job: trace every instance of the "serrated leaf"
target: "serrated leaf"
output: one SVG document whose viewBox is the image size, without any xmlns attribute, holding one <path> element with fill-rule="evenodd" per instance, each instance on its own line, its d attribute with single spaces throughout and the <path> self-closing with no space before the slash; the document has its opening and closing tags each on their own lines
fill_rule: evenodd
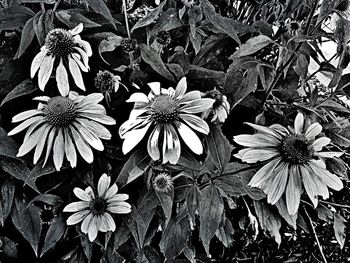
<svg viewBox="0 0 350 263">
<path fill-rule="evenodd" d="M 152 69 L 165 78 L 173 82 L 177 82 L 176 81 L 173 76 L 166 67 L 157 51 L 154 49 L 144 44 L 140 45 L 141 52 L 141 56 L 144 61 L 152 67 Z"/>
<path fill-rule="evenodd" d="M 165 257 L 166 262 L 172 262 L 178 255 L 182 253 L 182 252 L 186 246 L 188 239 L 189 241 L 191 231 L 189 222 L 187 218 L 184 218 L 177 222 L 176 219 L 172 218 L 169 223 L 162 236 L 161 240 L 159 244 L 161 250 Z"/>
<path fill-rule="evenodd" d="M 262 49 L 273 42 L 268 36 L 262 35 L 260 35 L 249 39 L 246 43 L 241 45 L 239 49 L 230 57 L 230 59 L 239 58 L 245 56 L 247 56 L 253 54 L 258 51 Z"/>
<path fill-rule="evenodd" d="M 138 28 L 141 28 L 147 26 L 151 24 L 158 18 L 160 13 L 167 2 L 167 0 L 165 0 L 160 3 L 160 5 L 153 10 L 144 17 L 139 20 L 133 27 L 131 30 L 131 32 L 132 32 Z"/>
<path fill-rule="evenodd" d="M 115 25 L 114 20 L 110 11 L 105 2 L 100 0 L 86 0 L 87 3 L 95 12 L 100 14 L 109 20 L 111 24 L 115 27 Z"/>
<path fill-rule="evenodd" d="M 346 236 L 345 230 L 346 226 L 345 227 L 346 220 L 338 213 L 337 212 L 334 216 L 334 220 L 333 227 L 336 239 L 342 250 L 344 248 Z"/>
<path fill-rule="evenodd" d="M 11 211 L 12 206 L 14 197 L 15 187 L 13 183 L 12 183 L 8 180 L 7 180 L 2 184 L 1 189 L 0 208 L 0 225 L 4 226 L 4 222 L 7 218 Z"/>
<path fill-rule="evenodd" d="M 39 213 L 39 209 L 34 206 L 29 206 L 27 209 L 27 203 L 23 200 L 15 198 L 14 207 L 11 214 L 12 221 L 15 227 L 30 244 L 36 256 L 38 256 L 38 249 L 40 237 L 41 230 L 41 226 Z"/>
<path fill-rule="evenodd" d="M 274 238 L 278 245 L 282 244 L 281 243 L 281 234 L 280 236 L 281 221 L 280 217 L 276 215 L 270 210 L 266 204 L 260 201 L 254 201 L 254 206 L 256 214 L 259 220 L 260 226 L 263 229 L 268 231 Z"/>
<path fill-rule="evenodd" d="M 233 148 L 226 137 L 222 132 L 220 126 L 214 126 L 209 133 L 206 138 L 209 153 L 213 159 L 214 162 L 216 167 L 220 173 L 224 171 L 225 168 L 231 157 L 231 153 Z"/>
<path fill-rule="evenodd" d="M 202 189 L 201 193 L 199 209 L 200 220 L 200 224 L 199 235 L 205 249 L 208 256 L 209 254 L 209 247 L 211 239 L 213 238 L 221 222 L 224 211 L 224 207 L 223 200 L 219 193 L 218 189 L 214 185 L 210 185 Z"/>
<path fill-rule="evenodd" d="M 150 158 L 146 152 L 141 149 L 137 150 L 130 156 L 128 160 L 124 165 L 118 176 L 116 182 L 119 187 L 122 187 L 133 181 L 143 174 L 148 168 L 149 166 Z"/>
<path fill-rule="evenodd" d="M 34 86 L 32 81 L 28 79 L 26 80 L 25 80 L 15 87 L 12 91 L 8 93 L 2 102 L 0 106 L 4 106 L 2 105 L 12 100 L 23 96 L 28 95 L 38 90 L 39 89 L 35 86 Z"/>
<path fill-rule="evenodd" d="M 22 31 L 21 36 L 20 44 L 17 52 L 14 58 L 16 59 L 22 56 L 23 54 L 29 46 L 34 38 L 35 32 L 34 34 L 33 25 L 33 18 L 30 18 L 25 24 Z"/>
<path fill-rule="evenodd" d="M 57 243 L 62 237 L 65 231 L 66 226 L 65 221 L 62 215 L 58 216 L 55 220 L 50 226 L 46 234 L 43 246 L 40 253 L 40 257 L 41 257 L 48 251 L 53 248 L 54 248 Z"/>
</svg>

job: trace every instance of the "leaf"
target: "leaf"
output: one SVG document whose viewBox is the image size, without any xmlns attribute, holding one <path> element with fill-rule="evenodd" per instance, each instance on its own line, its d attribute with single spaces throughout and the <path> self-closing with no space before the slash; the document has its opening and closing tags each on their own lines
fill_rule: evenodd
<svg viewBox="0 0 350 263">
<path fill-rule="evenodd" d="M 120 46 L 121 43 L 124 38 L 120 36 L 113 34 L 112 35 L 107 37 L 107 39 L 103 39 L 100 43 L 98 47 L 100 57 L 105 63 L 110 64 L 103 58 L 102 53 L 106 52 L 110 52 L 114 50 L 116 47 Z"/>
<path fill-rule="evenodd" d="M 18 253 L 16 244 L 10 239 L 6 237 L 0 237 L 0 252 L 4 253 L 7 257 L 12 258 L 17 258 L 17 255 Z"/>
<path fill-rule="evenodd" d="M 215 12 L 215 8 L 214 7 L 209 1 L 210 0 L 200 0 L 200 3 L 203 8 L 203 12 L 206 17 L 216 28 L 224 33 L 225 33 L 233 39 L 240 45 L 241 43 L 239 38 L 237 34 L 237 30 L 236 29 L 230 21 L 231 19 L 224 17 L 219 14 Z"/>
<path fill-rule="evenodd" d="M 345 230 L 346 226 L 345 227 L 346 220 L 338 213 L 337 212 L 334 216 L 334 222 L 333 227 L 335 234 L 336 239 L 342 250 L 344 248 L 346 236 Z"/>
<path fill-rule="evenodd" d="M 112 249 L 110 249 L 104 250 L 103 255 L 103 256 L 100 261 L 100 263 L 124 263 L 127 261 L 124 258 L 115 251 L 110 250 Z"/>
<path fill-rule="evenodd" d="M 11 211 L 12 206 L 14 197 L 15 187 L 13 183 L 12 183 L 8 180 L 6 180 L 6 181 L 2 183 L 1 190 L 0 209 L 0 225 L 4 226 L 4 222 L 7 218 Z"/>
<path fill-rule="evenodd" d="M 41 257 L 49 250 L 53 248 L 62 237 L 65 231 L 65 225 L 66 227 L 65 221 L 62 215 L 58 216 L 55 220 L 50 226 L 47 232 L 45 237 L 44 244 L 41 250 L 40 257 Z"/>
<path fill-rule="evenodd" d="M 19 47 L 16 54 L 14 58 L 16 59 L 22 56 L 31 43 L 34 38 L 35 32 L 34 34 L 33 23 L 33 18 L 30 18 L 25 24 L 22 31 L 20 43 Z"/>
<path fill-rule="evenodd" d="M 281 217 L 290 225 L 296 230 L 296 224 L 298 216 L 298 213 L 294 214 L 296 215 L 291 215 L 289 214 L 284 200 L 281 198 L 275 205 L 277 208 Z"/>
<path fill-rule="evenodd" d="M 11 6 L 0 10 L 0 31 L 5 30 L 13 30 L 17 29 L 25 24 L 30 18 L 34 16 L 34 14 L 32 10 L 26 7 L 18 5 L 13 5 Z"/>
<path fill-rule="evenodd" d="M 15 198 L 14 207 L 11 215 L 13 224 L 16 228 L 22 235 L 30 244 L 36 256 L 38 256 L 38 248 L 40 237 L 41 230 L 41 226 L 39 214 L 39 209 L 34 206 L 29 206 L 27 209 L 27 203 L 23 200 Z"/>
<path fill-rule="evenodd" d="M 206 138 L 206 140 L 208 147 L 208 154 L 212 157 L 216 167 L 221 174 L 224 170 L 231 157 L 231 153 L 233 148 L 222 131 L 220 127 L 216 125 L 212 128 L 210 132 Z"/>
<path fill-rule="evenodd" d="M 8 136 L 7 137 L 7 132 L 2 128 L 0 126 L 0 155 L 18 159 L 16 156 L 17 155 L 18 147 L 18 146 L 14 140 Z"/>
<path fill-rule="evenodd" d="M 5 103 L 17 98 L 33 93 L 39 89 L 35 86 L 34 86 L 32 81 L 28 79 L 26 79 L 18 85 L 10 92 L 8 93 L 2 102 L 0 106 L 3 106 Z"/>
<path fill-rule="evenodd" d="M 173 82 L 177 82 L 176 81 L 173 76 L 168 70 L 162 60 L 160 56 L 156 50 L 144 44 L 140 44 L 141 54 L 142 59 L 148 64 L 160 75 L 169 80 Z"/>
<path fill-rule="evenodd" d="M 148 227 L 139 213 L 136 208 L 133 207 L 132 211 L 131 212 L 127 221 L 126 221 L 132 235 L 136 244 L 138 251 L 141 251 L 143 248 L 147 230 Z"/>
<path fill-rule="evenodd" d="M 28 205 L 32 205 L 35 202 L 41 202 L 46 204 L 50 206 L 57 206 L 62 204 L 63 202 L 63 200 L 59 196 L 52 194 L 42 194 L 35 197 L 30 201 Z"/>
<path fill-rule="evenodd" d="M 219 193 L 217 188 L 213 184 L 202 189 L 201 194 L 199 207 L 200 223 L 199 235 L 208 256 L 209 254 L 209 247 L 211 239 L 213 238 L 221 222 L 224 211 L 224 207 L 223 200 Z"/>
<path fill-rule="evenodd" d="M 256 214 L 259 220 L 260 225 L 262 229 L 267 230 L 274 238 L 278 245 L 282 244 L 281 243 L 281 236 L 279 232 L 279 231 L 281 227 L 281 221 L 280 217 L 276 216 L 268 207 L 266 204 L 260 201 L 254 201 L 254 205 Z"/>
<path fill-rule="evenodd" d="M 173 262 L 174 259 L 183 252 L 190 237 L 191 231 L 189 222 L 187 218 L 183 218 L 179 221 L 176 221 L 173 217 L 169 223 L 163 234 L 159 244 L 161 252 L 165 255 L 165 262 Z"/>
<path fill-rule="evenodd" d="M 41 11 L 36 14 L 33 19 L 33 28 L 39 42 L 40 46 L 44 46 L 46 36 L 51 29 L 52 31 L 53 27 L 54 14 L 51 10 L 47 10 L 43 12 Z"/>
<path fill-rule="evenodd" d="M 159 6 L 154 9 L 144 17 L 139 20 L 133 27 L 131 30 L 131 32 L 132 32 L 138 28 L 144 27 L 149 25 L 151 24 L 158 18 L 160 13 L 167 2 L 167 0 L 164 0 Z"/>
<path fill-rule="evenodd" d="M 109 20 L 112 25 L 116 28 L 114 20 L 110 11 L 105 2 L 100 0 L 86 0 L 87 3 L 95 12 L 100 14 Z"/>
<path fill-rule="evenodd" d="M 30 172 L 30 173 L 26 179 L 25 182 L 25 184 L 31 185 L 35 185 L 36 180 L 41 177 L 45 175 L 51 174 L 56 172 L 56 170 L 52 160 L 50 160 L 52 159 L 48 160 L 45 166 L 43 167 L 44 160 L 39 161 L 35 166 Z M 67 167 L 63 167 L 64 170 Z"/>
<path fill-rule="evenodd" d="M 331 122 L 330 122 L 324 125 L 324 129 L 327 135 L 331 138 L 332 142 L 338 145 L 346 148 L 350 146 L 350 123 L 348 119 L 346 118 L 338 118 Z"/>
<path fill-rule="evenodd" d="M 93 249 L 92 251 L 93 245 L 93 243 L 91 243 L 86 235 L 80 235 L 80 242 L 83 250 L 88 262 L 90 263 L 91 261 L 92 255 Z"/>
<path fill-rule="evenodd" d="M 230 59 L 239 58 L 245 56 L 247 56 L 253 54 L 258 51 L 262 49 L 273 42 L 268 36 L 262 35 L 260 35 L 249 39 L 246 43 L 241 45 L 239 49 L 230 57 Z"/>
<path fill-rule="evenodd" d="M 128 160 L 124 165 L 118 176 L 116 182 L 119 187 L 122 187 L 133 181 L 143 174 L 148 168 L 149 166 L 150 158 L 147 153 L 143 150 L 142 149 L 138 149 L 130 156 Z"/>
<path fill-rule="evenodd" d="M 187 209 L 190 217 L 191 217 L 192 222 L 195 222 L 195 217 L 197 209 L 199 205 L 200 193 L 199 187 L 195 185 L 193 185 L 188 193 L 186 200 Z"/>
<path fill-rule="evenodd" d="M 160 202 L 166 219 L 165 226 L 168 224 L 172 214 L 173 203 L 174 197 L 174 186 L 171 186 L 171 189 L 166 192 L 156 191 L 155 192 Z"/>
<path fill-rule="evenodd" d="M 70 28 L 75 28 L 78 24 L 82 23 L 84 27 L 85 28 L 89 28 L 100 27 L 101 25 L 89 19 L 82 14 L 80 13 L 76 10 L 72 11 L 68 10 L 62 10 L 55 13 L 56 17 L 63 23 L 67 25 Z"/>
<path fill-rule="evenodd" d="M 332 211 L 328 208 L 321 204 L 319 204 L 316 209 L 319 220 L 320 219 L 327 222 L 331 222 L 333 220 L 334 216 Z"/>
<path fill-rule="evenodd" d="M 232 224 L 230 220 L 226 218 L 223 225 L 217 230 L 215 234 L 223 245 L 227 248 L 232 244 L 234 240 L 233 236 L 234 234 L 234 230 Z"/>
</svg>

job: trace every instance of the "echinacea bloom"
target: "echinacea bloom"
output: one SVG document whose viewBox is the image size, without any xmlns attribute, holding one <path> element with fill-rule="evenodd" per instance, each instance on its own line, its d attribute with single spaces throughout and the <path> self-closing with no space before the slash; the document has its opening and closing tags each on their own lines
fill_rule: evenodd
<svg viewBox="0 0 350 263">
<path fill-rule="evenodd" d="M 162 172 L 155 176 L 153 180 L 153 187 L 156 191 L 161 192 L 168 192 L 173 186 L 173 180 L 171 176 L 167 173 L 166 172 Z"/>
<path fill-rule="evenodd" d="M 135 102 L 134 107 L 130 114 L 129 120 L 122 124 L 119 130 L 120 137 L 124 140 L 122 148 L 123 153 L 126 154 L 136 146 L 143 138 L 149 129 L 152 130 L 147 143 L 147 149 L 150 156 L 153 160 L 158 160 L 162 158 L 163 163 L 177 164 L 181 153 L 180 137 L 191 150 L 198 155 L 203 153 L 203 146 L 201 141 L 193 130 L 205 134 L 209 134 L 209 127 L 206 122 L 195 114 L 201 113 L 211 107 L 215 100 L 208 98 L 201 98 L 199 91 L 193 91 L 186 93 L 187 87 L 186 78 L 182 78 L 177 85 L 176 90 L 172 88 L 166 89 L 161 88 L 160 82 L 149 83 L 151 91 L 147 97 L 144 93 L 133 93 L 127 102 Z"/>
<path fill-rule="evenodd" d="M 38 82 L 39 88 L 43 91 L 52 73 L 54 67 L 55 61 L 58 61 L 58 65 L 56 69 L 56 79 L 58 90 L 62 96 L 67 96 L 70 88 L 68 79 L 67 66 L 75 83 L 80 89 L 85 90 L 84 84 L 81 71 L 85 72 L 89 71 L 88 59 L 92 56 L 92 50 L 90 44 L 86 41 L 82 40 L 79 34 L 83 29 L 83 24 L 80 24 L 71 30 L 67 30 L 59 28 L 54 29 L 49 32 L 46 37 L 44 46 L 41 47 L 41 50 L 34 58 L 31 65 L 31 78 L 33 78 L 38 70 Z"/>
<path fill-rule="evenodd" d="M 215 99 L 213 106 L 202 113 L 202 118 L 205 119 L 210 118 L 211 120 L 209 121 L 213 122 L 215 122 L 224 123 L 227 118 L 230 111 L 230 105 L 228 101 L 227 102 L 227 97 L 219 92 L 219 91 L 215 89 L 210 91 L 205 94 L 205 97 L 207 97 Z"/>
<path fill-rule="evenodd" d="M 103 173 L 98 182 L 97 191 L 97 196 L 94 192 L 91 187 L 88 187 L 84 190 L 78 187 L 74 188 L 73 192 L 81 201 L 74 202 L 67 205 L 63 210 L 63 212 L 75 212 L 67 220 L 67 225 L 74 225 L 80 223 L 82 220 L 81 230 L 84 234 L 88 234 L 89 239 L 91 242 L 95 240 L 99 231 L 104 232 L 110 231 L 114 232 L 116 228 L 115 222 L 111 214 L 126 214 L 131 212 L 131 205 L 125 201 L 129 198 L 128 194 L 117 194 L 118 190 L 118 187 L 115 183 L 110 186 L 111 181 L 110 177 Z"/>
<path fill-rule="evenodd" d="M 112 73 L 106 70 L 102 71 L 99 71 L 95 78 L 95 87 L 103 94 L 104 94 L 106 101 L 109 105 L 111 99 L 110 95 L 114 92 L 117 92 L 121 84 L 125 89 L 127 89 L 125 85 L 120 82 L 121 80 L 120 76 L 112 74 Z"/>
<path fill-rule="evenodd" d="M 298 113 L 294 123 L 294 129 L 288 129 L 278 124 L 268 127 L 247 123 L 259 133 L 252 135 L 242 135 L 234 136 L 234 140 L 237 144 L 248 147 L 239 151 L 235 156 L 248 163 L 255 163 L 259 161 L 268 161 L 253 177 L 249 183 L 250 186 L 262 189 L 267 195 L 267 202 L 275 205 L 285 192 L 285 199 L 289 215 L 294 215 L 298 210 L 300 199 L 304 189 L 315 207 L 317 207 L 318 199 L 318 194 L 325 199 L 329 198 L 329 192 L 327 187 L 338 191 L 343 188 L 343 183 L 337 176 L 326 169 L 324 158 L 330 158 L 342 156 L 341 152 L 322 151 L 323 148 L 332 142 L 329 138 L 323 136 L 319 136 L 322 130 L 322 126 L 318 123 L 314 123 L 305 129 L 304 118 L 303 114 Z"/>
<path fill-rule="evenodd" d="M 72 167 L 76 167 L 77 157 L 76 148 L 86 162 L 92 163 L 93 159 L 93 153 L 91 147 L 99 151 L 103 151 L 104 147 L 100 139 L 111 140 L 111 133 L 101 124 L 108 125 L 115 125 L 115 120 L 107 115 L 104 107 L 98 103 L 103 99 L 102 93 L 93 93 L 86 96 L 81 96 L 74 92 L 70 92 L 68 97 L 57 96 L 52 98 L 45 96 L 33 98 L 39 101 L 38 109 L 25 111 L 13 117 L 12 121 L 13 123 L 24 121 L 7 134 L 13 135 L 27 128 L 28 128 L 21 146 L 17 155 L 19 157 L 24 155 L 35 148 L 34 159 L 33 161 L 35 165 L 44 151 L 46 144 L 46 152 L 43 167 L 45 165 L 52 149 L 55 168 L 59 171 L 62 166 L 65 154 Z"/>
</svg>

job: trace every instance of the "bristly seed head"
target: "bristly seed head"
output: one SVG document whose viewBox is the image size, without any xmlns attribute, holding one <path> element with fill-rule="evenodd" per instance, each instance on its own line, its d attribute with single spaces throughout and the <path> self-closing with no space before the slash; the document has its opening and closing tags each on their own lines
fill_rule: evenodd
<svg viewBox="0 0 350 263">
<path fill-rule="evenodd" d="M 171 188 L 173 186 L 173 182 L 172 178 L 168 173 L 164 172 L 157 175 L 153 180 L 153 186 L 156 191 L 161 192 L 168 192 Z"/>
<path fill-rule="evenodd" d="M 102 71 L 99 71 L 95 78 L 95 86 L 99 91 L 103 93 L 108 92 L 113 92 L 114 90 L 116 78 L 112 73 L 106 70 Z"/>
<path fill-rule="evenodd" d="M 164 94 L 163 94 L 156 96 L 152 102 L 151 101 L 150 107 L 151 115 L 154 121 L 158 123 L 167 123 L 172 122 L 177 119 L 178 115 L 178 108 L 179 106 L 177 101 L 176 101 L 168 95 Z"/>
<path fill-rule="evenodd" d="M 45 115 L 47 120 L 52 126 L 61 127 L 69 125 L 75 118 L 76 116 L 76 107 L 74 103 L 71 99 L 59 96 L 55 97 L 54 97 L 49 100 L 47 105 L 45 106 L 43 110 L 46 115 Z"/>
<path fill-rule="evenodd" d="M 90 202 L 90 209 L 94 215 L 99 215 L 103 214 L 106 210 L 106 201 L 104 199 L 99 197 Z"/>
<path fill-rule="evenodd" d="M 72 53 L 74 45 L 73 38 L 72 40 L 72 35 L 66 30 L 64 29 L 58 28 L 50 31 L 47 35 L 45 41 L 45 45 L 48 49 L 50 54 L 51 54 L 56 57 L 61 57 L 66 56 L 71 53 Z"/>
<path fill-rule="evenodd" d="M 314 152 L 314 149 L 311 142 L 303 135 L 299 134 L 290 134 L 285 137 L 282 142 L 280 149 L 281 155 L 284 160 L 285 161 L 294 164 L 302 164 L 306 163 L 311 159 Z"/>
</svg>

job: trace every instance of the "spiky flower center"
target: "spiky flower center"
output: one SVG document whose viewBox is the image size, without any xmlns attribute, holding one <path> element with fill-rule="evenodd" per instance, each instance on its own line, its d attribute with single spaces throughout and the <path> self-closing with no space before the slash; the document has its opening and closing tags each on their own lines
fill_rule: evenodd
<svg viewBox="0 0 350 263">
<path fill-rule="evenodd" d="M 90 204 L 90 209 L 94 215 L 99 215 L 103 214 L 106 210 L 106 201 L 102 198 L 101 197 L 94 199 Z"/>
<path fill-rule="evenodd" d="M 314 150 L 312 144 L 304 135 L 298 134 L 291 134 L 286 136 L 282 142 L 280 151 L 281 153 L 282 158 L 287 162 L 294 164 L 302 164 L 306 163 L 311 159 L 314 152 Z"/>
<path fill-rule="evenodd" d="M 103 93 L 106 93 L 113 92 L 115 83 L 115 76 L 110 72 L 106 70 L 104 71 L 100 71 L 97 75 L 95 79 L 95 87 L 100 91 Z"/>
<path fill-rule="evenodd" d="M 55 97 L 54 97 L 49 100 L 47 105 L 46 106 L 43 110 L 46 115 L 46 118 L 49 123 L 53 126 L 60 127 L 69 125 L 75 118 L 77 109 L 74 103 L 71 99 L 59 96 Z"/>
<path fill-rule="evenodd" d="M 126 52 L 127 52 L 127 53 L 136 51 L 138 47 L 137 41 L 134 39 L 130 39 L 126 38 L 122 40 L 121 45 L 122 49 Z"/>
<path fill-rule="evenodd" d="M 50 31 L 47 35 L 45 41 L 45 45 L 48 49 L 51 54 L 56 57 L 61 57 L 66 56 L 71 53 L 72 53 L 74 45 L 74 42 L 71 33 L 64 29 L 58 28 Z"/>
<path fill-rule="evenodd" d="M 168 173 L 160 173 L 154 178 L 153 182 L 153 186 L 156 191 L 163 192 L 168 192 L 171 188 L 173 185 L 173 181 L 171 177 Z"/>
<path fill-rule="evenodd" d="M 178 108 L 179 106 L 177 101 L 176 101 L 168 95 L 164 94 L 162 94 L 155 97 L 150 106 L 151 115 L 154 121 L 158 123 L 167 123 L 172 122 L 177 119 L 178 115 Z"/>
</svg>

